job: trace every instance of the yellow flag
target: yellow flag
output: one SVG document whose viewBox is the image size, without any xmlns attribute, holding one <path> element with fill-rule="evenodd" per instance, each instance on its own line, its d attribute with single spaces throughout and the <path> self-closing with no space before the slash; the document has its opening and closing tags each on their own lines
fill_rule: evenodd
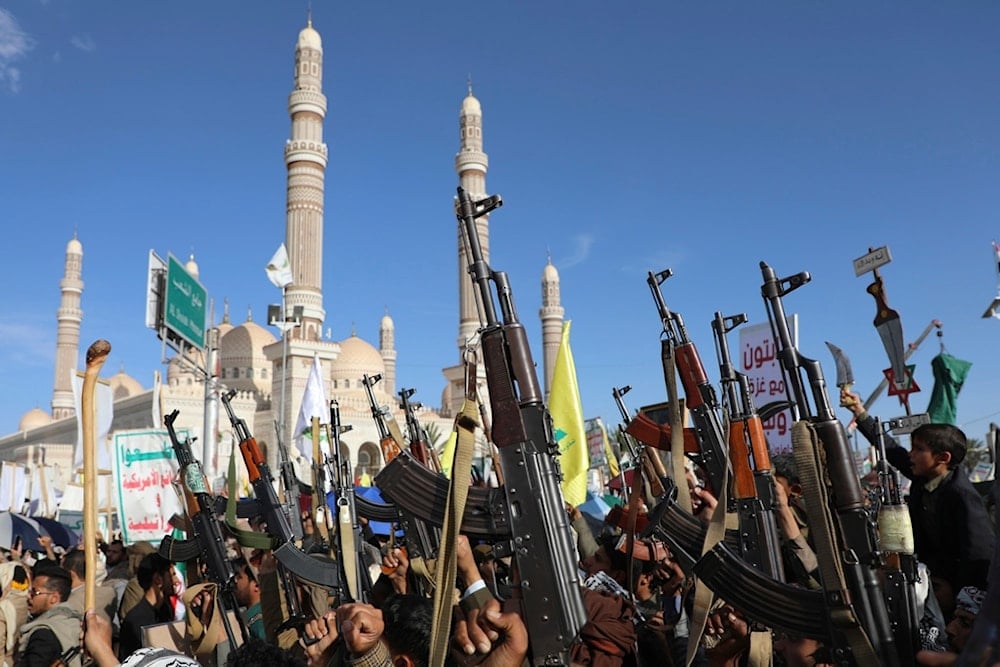
<svg viewBox="0 0 1000 667">
<path fill-rule="evenodd" d="M 441 466 L 441 472 L 450 479 L 451 469 L 454 462 L 457 439 L 457 430 L 453 429 L 450 434 L 444 445 L 439 459 Z"/>
<path fill-rule="evenodd" d="M 554 367 L 548 406 L 552 418 L 554 435 L 558 447 L 560 463 L 563 475 L 562 488 L 565 501 L 575 507 L 586 501 L 589 454 L 575 365 L 569 344 L 569 338 L 571 321 L 564 321 L 561 339 Z"/>
<path fill-rule="evenodd" d="M 600 427 L 603 440 L 603 448 L 608 464 L 611 477 L 616 477 L 620 475 L 620 468 L 618 460 L 614 453 L 609 440 L 606 429 L 602 422 L 599 422 Z"/>
</svg>

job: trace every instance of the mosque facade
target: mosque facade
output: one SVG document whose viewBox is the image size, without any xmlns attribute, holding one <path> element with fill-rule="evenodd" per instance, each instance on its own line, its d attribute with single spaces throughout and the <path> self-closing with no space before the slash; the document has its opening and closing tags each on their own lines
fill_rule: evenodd
<svg viewBox="0 0 1000 667">
<path fill-rule="evenodd" d="M 320 362 L 327 398 L 339 401 L 342 422 L 353 427 L 341 437 L 344 452 L 354 464 L 355 477 L 376 474 L 383 464 L 378 433 L 362 378 L 382 376 L 372 388 L 377 404 L 388 407 L 403 425 L 396 381 L 395 326 L 388 312 L 380 320 L 377 346 L 353 333 L 341 342 L 322 339 L 325 317 L 322 294 L 324 181 L 328 150 L 322 135 L 327 102 L 322 90 L 323 58 L 322 39 L 309 20 L 296 43 L 294 86 L 287 103 L 292 127 L 284 152 L 287 171 L 286 244 L 294 277 L 284 291 L 285 320 L 297 312 L 296 324 L 285 329 L 279 339 L 248 311 L 244 323 L 232 324 L 228 307 L 207 340 L 218 340 L 218 376 L 206 392 L 204 351 L 192 348 L 171 358 L 161 386 L 148 389 L 121 369 L 107 380 L 114 397 L 114 416 L 108 443 L 117 431 L 154 428 L 154 401 L 160 415 L 178 409 L 177 429 L 186 428 L 208 446 L 194 450 L 212 478 L 220 479 L 237 444 L 225 416 L 219 421 L 217 399 L 220 387 L 237 391 L 231 403 L 237 416 L 245 420 L 275 471 L 278 463 L 276 423 L 285 423 L 284 433 L 290 433 L 296 421 L 314 359 Z M 80 326 L 83 316 L 83 244 L 75 236 L 67 245 L 57 322 L 57 343 L 53 393 L 50 412 L 35 407 L 23 416 L 15 433 L 0 438 L 0 459 L 33 468 L 44 464 L 57 470 L 57 484 L 71 480 L 78 423 L 71 382 L 74 369 L 81 369 Z M 442 368 L 446 382 L 438 409 L 420 407 L 416 415 L 424 425 L 434 424 L 443 437 L 449 433 L 464 396 L 464 348 L 480 326 L 458 221 L 458 364 Z M 474 198 L 486 196 L 487 156 L 483 149 L 482 109 L 470 86 L 459 114 L 460 146 L 454 162 L 459 182 Z M 564 314 L 559 302 L 559 276 L 550 260 L 541 274 L 544 388 L 547 396 Z M 484 256 L 489 259 L 488 218 L 477 220 Z M 198 267 L 192 256 L 184 268 L 197 279 Z M 298 456 L 293 444 L 285 442 L 292 457 Z"/>
</svg>

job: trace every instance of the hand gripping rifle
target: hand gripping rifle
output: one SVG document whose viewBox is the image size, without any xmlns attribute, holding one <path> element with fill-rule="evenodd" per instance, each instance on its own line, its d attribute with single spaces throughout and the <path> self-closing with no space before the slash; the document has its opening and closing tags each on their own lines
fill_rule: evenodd
<svg viewBox="0 0 1000 667">
<path fill-rule="evenodd" d="M 339 570 L 335 564 L 321 561 L 311 557 L 296 546 L 293 541 L 293 532 L 287 517 L 277 497 L 271 472 L 255 439 L 250 432 L 244 420 L 236 416 L 231 404 L 232 397 L 236 395 L 236 390 L 231 390 L 220 397 L 240 445 L 239 446 L 258 505 L 260 516 L 266 524 L 267 531 L 275 542 L 273 553 L 279 564 L 297 577 L 335 590 L 340 588 Z M 289 594 L 290 615 L 294 618 L 298 600 L 297 595 Z"/>
<path fill-rule="evenodd" d="M 690 410 L 700 445 L 700 455 L 693 458 L 706 470 L 712 492 L 718 497 L 725 477 L 727 461 L 723 431 L 718 412 L 719 407 L 713 385 L 709 382 L 696 347 L 689 338 L 681 316 L 667 308 L 659 286 L 672 275 L 672 271 L 667 269 L 658 273 L 648 272 L 647 282 L 657 307 L 662 326 L 661 339 L 665 373 L 669 356 L 675 357 L 676 368 L 684 388 L 687 406 Z"/>
<path fill-rule="evenodd" d="M 808 506 L 811 534 L 815 540 L 823 588 L 821 618 L 826 629 L 816 628 L 805 634 L 823 639 L 830 653 L 829 661 L 842 665 L 877 663 L 892 667 L 900 664 L 890 627 L 885 603 L 875 570 L 878 558 L 877 541 L 867 513 L 846 434 L 830 406 L 820 362 L 802 356 L 794 344 L 787 324 L 782 297 L 811 280 L 807 271 L 779 280 L 771 267 L 761 261 L 763 281 L 762 290 L 793 415 L 793 447 L 803 484 L 810 493 Z M 743 590 L 729 592 L 742 599 L 727 598 L 767 625 L 784 628 L 787 622 L 777 612 L 783 604 L 778 597 L 790 588 L 767 578 L 755 578 L 745 574 Z M 726 586 L 719 574 L 725 567 L 723 554 L 714 549 L 695 570 L 710 585 Z M 825 470 L 819 470 L 820 455 L 825 453 Z M 817 440 L 822 444 L 823 452 L 812 451 Z M 828 493 L 823 482 L 823 471 L 830 487 Z"/>
<path fill-rule="evenodd" d="M 775 503 L 774 479 L 762 423 L 752 400 L 747 375 L 736 372 L 732 362 L 726 334 L 748 320 L 745 314 L 724 317 L 717 310 L 712 323 L 720 369 L 720 381 L 729 414 L 729 458 L 733 473 L 733 498 L 736 504 L 740 533 L 740 555 L 751 565 L 776 580 L 783 581 L 784 576 L 779 537 L 774 515 Z"/>
<path fill-rule="evenodd" d="M 408 447 L 411 455 L 419 462 L 435 472 L 441 472 L 441 465 L 436 451 L 430 443 L 426 432 L 417 418 L 416 411 L 421 405 L 408 400 L 415 392 L 415 388 L 403 389 L 399 392 L 401 408 L 404 412 L 409 439 Z"/>
<path fill-rule="evenodd" d="M 524 327 L 517 318 L 507 274 L 491 270 L 483 256 L 475 219 L 502 205 L 502 199 L 496 195 L 474 202 L 463 188 L 458 187 L 457 216 L 464 229 L 470 257 L 469 271 L 474 285 L 479 288 L 484 321 L 479 333 L 493 418 L 492 437 L 499 450 L 513 541 L 508 545 L 516 564 L 515 596 L 520 593 L 522 614 L 528 631 L 533 665 L 569 665 L 569 648 L 586 621 L 571 530 L 560 485 L 561 475 L 550 419 L 541 394 Z M 498 319 L 490 283 L 495 285 L 502 319 Z"/>
<path fill-rule="evenodd" d="M 170 560 L 178 560 L 181 552 L 188 552 L 189 557 L 182 560 L 191 560 L 197 555 L 205 565 L 208 579 L 218 586 L 218 595 L 221 603 L 223 624 L 231 650 L 235 650 L 238 646 L 228 613 L 234 611 L 237 618 L 241 618 L 234 590 L 235 573 L 231 562 L 226 555 L 226 547 L 215 508 L 215 502 L 208 489 L 208 485 L 201 465 L 193 455 L 189 437 L 182 442 L 178 437 L 173 425 L 180 411 L 174 410 L 163 418 L 179 467 L 178 478 L 183 489 L 187 513 L 192 527 L 192 539 L 181 542 L 170 536 L 164 536 L 159 548 L 160 554 Z M 245 642 L 248 638 L 247 629 L 240 622 L 241 639 Z M 197 554 L 192 555 L 186 547 L 192 543 L 198 547 Z M 175 552 L 174 545 L 180 546 Z"/>
</svg>

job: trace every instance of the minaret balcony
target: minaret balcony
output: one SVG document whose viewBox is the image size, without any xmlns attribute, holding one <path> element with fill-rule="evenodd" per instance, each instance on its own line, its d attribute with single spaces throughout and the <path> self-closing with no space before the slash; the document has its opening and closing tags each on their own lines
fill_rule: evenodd
<svg viewBox="0 0 1000 667">
<path fill-rule="evenodd" d="M 328 150 L 325 143 L 319 142 L 300 140 L 290 140 L 286 142 L 284 152 L 286 165 L 299 161 L 307 161 L 315 163 L 325 168 L 328 160 Z"/>
<path fill-rule="evenodd" d="M 478 151 L 461 151 L 456 154 L 455 163 L 456 172 L 471 170 L 479 171 L 485 174 L 488 168 L 488 157 L 484 152 Z"/>
<path fill-rule="evenodd" d="M 294 91 L 289 95 L 288 104 L 289 113 L 293 115 L 300 112 L 312 112 L 324 118 L 327 110 L 327 101 L 325 95 L 318 91 L 303 89 L 299 89 Z"/>
</svg>

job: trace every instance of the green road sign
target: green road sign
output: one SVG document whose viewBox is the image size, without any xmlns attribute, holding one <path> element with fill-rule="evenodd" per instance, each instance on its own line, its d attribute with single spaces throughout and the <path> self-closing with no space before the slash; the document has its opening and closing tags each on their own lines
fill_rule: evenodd
<svg viewBox="0 0 1000 667">
<path fill-rule="evenodd" d="M 164 307 L 164 326 L 191 345 L 201 349 L 205 346 L 205 326 L 207 311 L 207 291 L 196 279 L 189 274 L 181 263 L 173 255 L 168 255 L 168 263 L 165 290 Z"/>
</svg>

